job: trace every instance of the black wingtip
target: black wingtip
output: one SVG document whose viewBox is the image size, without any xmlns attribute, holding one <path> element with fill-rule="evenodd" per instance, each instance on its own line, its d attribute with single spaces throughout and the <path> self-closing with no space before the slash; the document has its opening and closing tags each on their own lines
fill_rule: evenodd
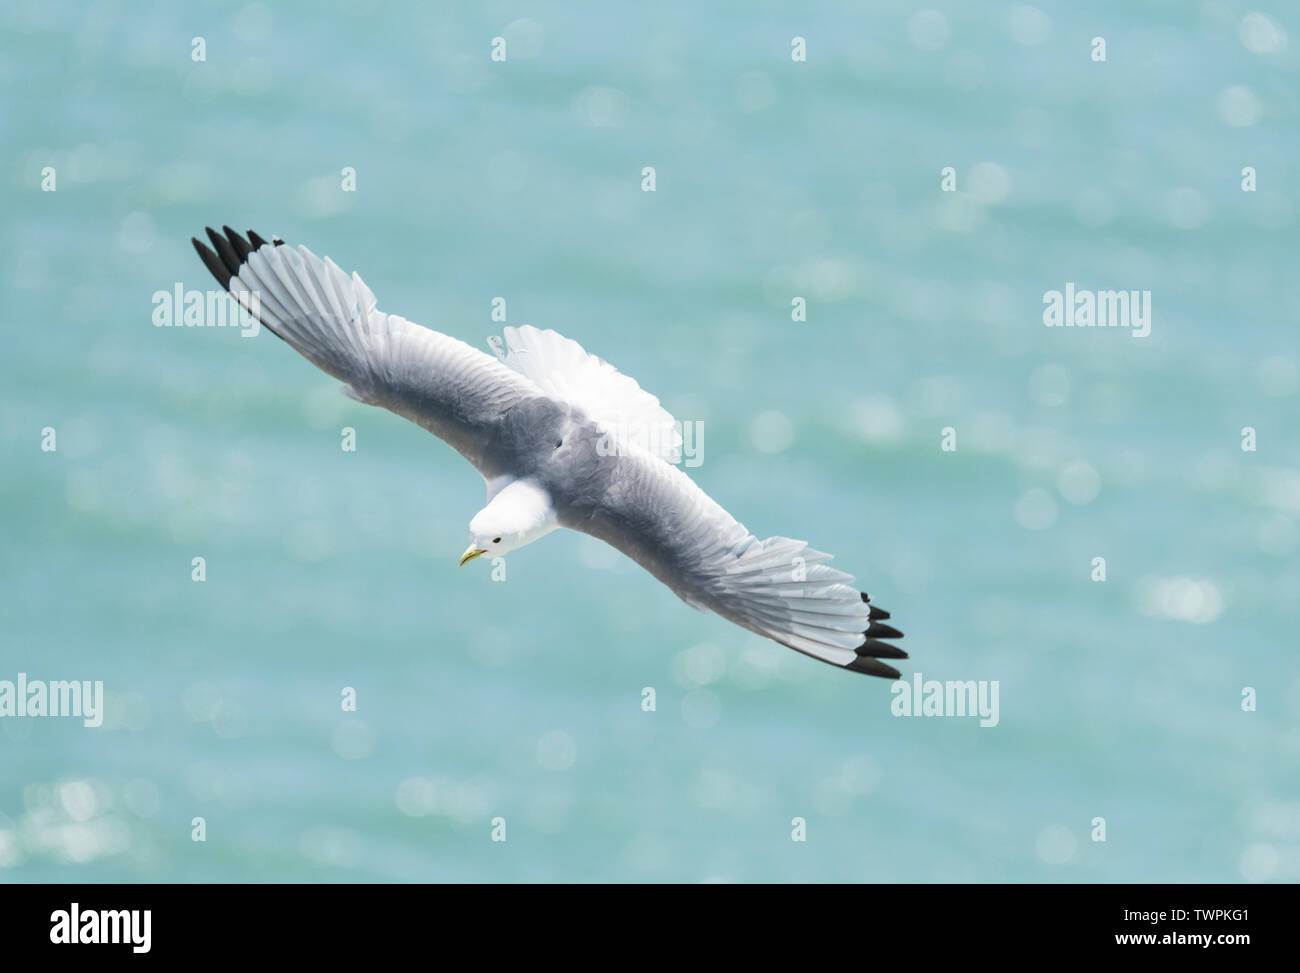
<svg viewBox="0 0 1300 973">
<path fill-rule="evenodd" d="M 214 249 L 231 275 L 238 275 L 242 260 L 237 254 L 228 239 L 210 228 L 206 229 Z"/>
<path fill-rule="evenodd" d="M 881 662 L 874 658 L 866 656 L 860 656 L 845 667 L 849 670 L 869 675 L 895 680 L 901 678 L 901 673 L 893 667 Z"/>
<path fill-rule="evenodd" d="M 902 638 L 903 633 L 891 625 L 882 624 L 879 620 L 890 618 L 890 613 L 871 605 L 869 595 L 865 592 L 860 592 L 861 600 L 869 606 L 869 625 L 864 634 L 864 642 L 856 648 L 857 658 L 845 667 L 858 672 L 895 679 L 900 678 L 900 673 L 891 666 L 878 661 L 880 658 L 907 659 L 909 654 L 896 646 L 880 640 L 886 638 Z"/>
<path fill-rule="evenodd" d="M 241 262 L 246 261 L 253 248 L 249 245 L 248 241 L 237 232 L 227 225 L 223 225 L 222 229 L 238 256 Z"/>
<path fill-rule="evenodd" d="M 196 238 L 192 237 L 192 242 L 199 256 L 205 265 L 214 276 L 223 289 L 228 289 L 228 285 L 232 275 L 218 255 Z"/>
<path fill-rule="evenodd" d="M 863 644 L 857 647 L 856 652 L 861 656 L 897 659 L 905 659 L 909 657 L 906 651 L 892 644 L 868 638 Z"/>
<path fill-rule="evenodd" d="M 869 619 L 873 621 L 890 618 L 891 614 L 889 612 L 871 605 L 869 595 L 865 592 L 860 592 L 861 600 L 865 603 L 869 603 Z"/>
<path fill-rule="evenodd" d="M 885 624 L 873 621 L 865 632 L 866 636 L 876 638 L 900 638 L 905 637 L 903 633 L 892 626 Z"/>
<path fill-rule="evenodd" d="M 247 232 L 247 236 L 254 250 L 260 249 L 261 247 L 266 245 L 267 241 L 254 231 L 250 229 Z"/>
<path fill-rule="evenodd" d="M 208 247 L 196 237 L 191 238 L 196 252 L 224 290 L 231 291 L 230 282 L 238 276 L 250 253 L 264 245 L 267 241 L 251 230 L 249 235 L 254 242 L 253 246 L 229 226 L 223 226 L 224 235 L 209 227 L 205 228 L 213 247 Z M 275 328 L 268 324 L 266 317 L 259 313 L 260 324 L 277 337 L 284 338 Z"/>
</svg>

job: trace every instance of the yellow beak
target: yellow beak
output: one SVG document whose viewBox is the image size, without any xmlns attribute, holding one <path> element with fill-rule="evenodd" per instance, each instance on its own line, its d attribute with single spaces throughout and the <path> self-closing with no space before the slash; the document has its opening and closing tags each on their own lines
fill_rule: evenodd
<svg viewBox="0 0 1300 973">
<path fill-rule="evenodd" d="M 462 566 L 485 553 L 485 549 L 480 549 L 470 545 L 460 558 L 459 565 Z"/>
</svg>

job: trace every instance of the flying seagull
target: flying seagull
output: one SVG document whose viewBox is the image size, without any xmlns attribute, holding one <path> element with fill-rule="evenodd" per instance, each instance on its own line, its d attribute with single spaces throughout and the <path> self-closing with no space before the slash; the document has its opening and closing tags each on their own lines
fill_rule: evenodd
<svg viewBox="0 0 1300 973">
<path fill-rule="evenodd" d="M 681 437 L 673 417 L 633 380 L 555 331 L 508 327 L 488 344 L 496 355 L 487 355 L 456 339 L 379 310 L 374 295 L 357 274 L 347 275 L 331 260 L 249 231 L 246 238 L 225 226 L 223 235 L 207 228 L 211 248 L 194 238 L 196 251 L 220 284 L 267 328 L 319 368 L 344 383 L 344 392 L 362 403 L 383 407 L 417 424 L 452 446 L 476 468 L 487 483 L 487 504 L 469 523 L 469 545 L 459 562 L 504 555 L 564 526 L 596 537 L 629 556 L 695 609 L 716 613 L 742 627 L 802 653 L 859 673 L 895 679 L 901 674 L 880 659 L 907 659 L 906 652 L 883 640 L 903 637 L 846 573 L 826 565 L 832 556 L 812 549 L 805 542 L 782 537 L 759 540 L 674 465 L 680 457 Z"/>
</svg>

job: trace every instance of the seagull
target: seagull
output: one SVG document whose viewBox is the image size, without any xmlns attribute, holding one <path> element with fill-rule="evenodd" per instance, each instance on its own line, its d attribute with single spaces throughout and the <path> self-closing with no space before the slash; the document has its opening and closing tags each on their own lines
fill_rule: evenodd
<svg viewBox="0 0 1300 973">
<path fill-rule="evenodd" d="M 342 382 L 347 396 L 410 420 L 450 445 L 475 467 L 487 483 L 487 504 L 469 521 L 469 545 L 458 561 L 501 557 L 562 527 L 596 537 L 633 559 L 690 606 L 714 613 L 758 635 L 822 661 L 868 675 L 898 680 L 900 672 L 880 659 L 907 659 L 905 651 L 884 640 L 903 637 L 846 573 L 826 565 L 833 557 L 787 537 L 756 538 L 679 468 L 682 439 L 676 420 L 632 379 L 556 331 L 512 326 L 488 341 L 491 356 L 447 335 L 378 309 L 375 297 L 359 275 L 344 272 L 331 260 L 249 231 L 246 238 L 226 225 L 221 233 L 206 229 L 211 247 L 192 237 L 197 253 L 217 281 L 262 325 L 323 371 Z"/>
</svg>

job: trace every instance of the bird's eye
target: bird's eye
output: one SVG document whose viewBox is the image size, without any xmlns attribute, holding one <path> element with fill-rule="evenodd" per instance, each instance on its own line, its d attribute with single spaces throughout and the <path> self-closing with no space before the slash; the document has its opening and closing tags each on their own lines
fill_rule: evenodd
<svg viewBox="0 0 1300 973">
<path fill-rule="evenodd" d="M 562 440 L 560 440 L 555 443 L 555 448 L 557 449 L 561 447 L 562 445 Z"/>
<path fill-rule="evenodd" d="M 497 537 L 493 539 L 493 544 L 497 544 L 501 543 L 502 539 L 502 537 Z"/>
</svg>

